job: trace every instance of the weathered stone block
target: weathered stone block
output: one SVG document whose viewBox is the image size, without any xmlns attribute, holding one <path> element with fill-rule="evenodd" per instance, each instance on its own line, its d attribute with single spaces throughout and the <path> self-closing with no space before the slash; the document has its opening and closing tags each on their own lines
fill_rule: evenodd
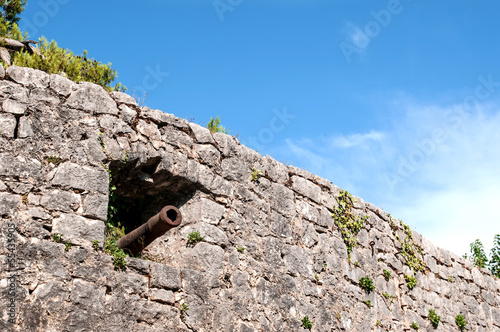
<svg viewBox="0 0 500 332">
<path fill-rule="evenodd" d="M 21 202 L 21 196 L 19 195 L 14 195 L 9 193 L 1 192 L 0 195 L 0 215 L 8 215 L 13 214 L 17 207 L 20 206 Z"/>
<path fill-rule="evenodd" d="M 17 123 L 15 116 L 11 114 L 1 113 L 0 116 L 0 135 L 10 138 L 13 138 L 14 136 Z"/>
<path fill-rule="evenodd" d="M 39 204 L 49 210 L 56 210 L 64 212 L 70 212 L 79 208 L 81 200 L 80 195 L 70 192 L 58 190 L 55 190 L 43 195 Z"/>
<path fill-rule="evenodd" d="M 214 143 L 214 138 L 213 140 L 212 135 L 209 130 L 210 129 L 201 126 L 195 123 L 190 122 L 189 125 L 190 128 L 193 133 L 195 138 L 198 143 Z"/>
<path fill-rule="evenodd" d="M 77 84 L 67 78 L 60 75 L 55 74 L 51 74 L 53 75 L 50 75 L 50 81 L 49 85 L 51 89 L 60 95 L 67 97 L 75 90 L 76 90 Z"/>
<path fill-rule="evenodd" d="M 172 267 L 157 263 L 151 263 L 151 275 L 150 286 L 152 287 L 170 289 L 175 290 L 180 288 L 181 286 L 180 270 Z"/>
<path fill-rule="evenodd" d="M 292 179 L 292 188 L 296 191 L 304 196 L 309 198 L 317 203 L 321 203 L 321 188 L 310 181 L 300 177 L 296 176 L 292 176 L 291 181 Z"/>
<path fill-rule="evenodd" d="M 25 116 L 24 116 L 19 119 L 18 137 L 21 138 L 25 138 L 33 136 L 34 134 L 31 121 L 29 117 Z"/>
<path fill-rule="evenodd" d="M 119 104 L 125 104 L 131 106 L 138 106 L 137 101 L 131 96 L 125 93 L 118 91 L 112 91 L 110 94 L 113 99 Z"/>
<path fill-rule="evenodd" d="M 52 181 L 53 185 L 59 185 L 76 189 L 95 191 L 106 194 L 108 193 L 109 174 L 103 169 L 98 169 L 82 166 L 67 162 L 59 166 Z"/>
<path fill-rule="evenodd" d="M 108 200 L 109 199 L 108 195 L 103 194 L 99 194 L 88 194 L 86 198 L 84 199 L 83 204 L 83 216 L 92 218 L 96 218 L 105 221 L 107 220 Z"/>
<path fill-rule="evenodd" d="M 19 115 L 21 115 L 25 113 L 27 108 L 27 105 L 21 103 L 15 100 L 11 99 L 7 99 L 3 101 L 2 106 L 3 110 L 8 113 Z"/>
<path fill-rule="evenodd" d="M 118 114 L 118 109 L 116 103 L 101 86 L 92 83 L 82 82 L 77 85 L 77 90 L 72 93 L 66 102 L 66 106 L 92 113 L 93 114 Z"/>
<path fill-rule="evenodd" d="M 0 82 L 0 96 L 3 97 L 14 99 L 22 103 L 27 103 L 28 101 L 28 90 L 20 85 L 10 81 L 2 80 Z"/>
<path fill-rule="evenodd" d="M 92 241 L 97 240 L 102 245 L 105 239 L 105 223 L 99 220 L 88 219 L 75 214 L 64 214 L 60 217 L 53 220 L 53 228 L 52 232 L 62 234 L 65 241 L 69 241 L 73 244 L 77 244 L 79 245 L 92 243 Z"/>
<path fill-rule="evenodd" d="M 13 80 L 17 83 L 21 84 L 27 87 L 33 88 L 35 87 L 44 88 L 48 87 L 49 81 L 50 79 L 48 74 L 40 70 L 25 67 L 11 66 L 6 70 L 6 74 Z"/>
<path fill-rule="evenodd" d="M 170 304 L 174 304 L 175 300 L 173 291 L 167 290 L 169 291 L 162 289 L 156 289 L 152 288 L 150 292 L 150 296 L 149 299 L 160 303 Z"/>
</svg>

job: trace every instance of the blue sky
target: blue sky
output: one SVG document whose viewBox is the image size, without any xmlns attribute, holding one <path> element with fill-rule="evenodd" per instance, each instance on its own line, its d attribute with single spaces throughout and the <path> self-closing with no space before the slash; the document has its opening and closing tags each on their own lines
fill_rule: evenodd
<svg viewBox="0 0 500 332">
<path fill-rule="evenodd" d="M 499 3 L 492 1 L 387 1 L 305 0 L 127 1 L 29 0 L 20 23 L 33 39 L 43 35 L 78 54 L 88 49 L 89 55 L 105 63 L 111 62 L 118 73 L 118 80 L 129 88 L 128 92 L 142 98 L 147 91 L 144 104 L 205 125 L 211 117 L 220 116 L 223 124 L 246 145 L 262 153 L 317 174 L 401 219 L 438 245 L 460 255 L 469 251 L 469 244 L 479 237 L 489 252 L 495 234 L 500 233 L 500 218 L 497 213 L 500 197 L 500 36 Z"/>
</svg>

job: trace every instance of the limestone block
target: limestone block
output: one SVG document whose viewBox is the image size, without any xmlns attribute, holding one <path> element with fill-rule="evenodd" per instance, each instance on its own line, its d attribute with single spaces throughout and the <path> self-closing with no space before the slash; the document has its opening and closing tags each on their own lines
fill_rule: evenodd
<svg viewBox="0 0 500 332">
<path fill-rule="evenodd" d="M 79 245 L 92 243 L 93 240 L 98 240 L 100 244 L 103 244 L 105 239 L 105 225 L 103 221 L 88 219 L 75 214 L 64 214 L 60 217 L 53 220 L 53 228 L 52 232 L 62 234 L 65 241 L 69 241 L 73 244 L 77 244 Z"/>
<path fill-rule="evenodd" d="M 169 289 L 175 290 L 181 288 L 180 270 L 172 267 L 157 263 L 152 262 L 151 265 L 151 274 L 150 287 Z"/>
<path fill-rule="evenodd" d="M 0 135 L 5 136 L 3 137 L 13 138 L 14 136 L 17 123 L 15 116 L 11 114 L 1 113 L 0 114 Z"/>
<path fill-rule="evenodd" d="M 131 106 L 138 106 L 137 101 L 131 96 L 125 93 L 118 91 L 112 91 L 110 94 L 113 99 L 119 104 L 125 104 Z"/>
<path fill-rule="evenodd" d="M 172 114 L 167 113 L 160 110 L 154 109 L 150 109 L 147 107 L 143 107 L 141 110 L 141 118 L 145 119 L 149 119 L 162 126 L 167 124 L 172 125 L 178 128 L 189 128 L 188 123 L 186 119 L 182 119 L 177 117 Z"/>
<path fill-rule="evenodd" d="M 205 238 L 205 242 L 211 243 L 219 245 L 224 246 L 228 245 L 228 239 L 226 234 L 221 230 L 217 227 L 203 222 L 197 222 L 199 223 L 192 224 L 183 228 L 180 232 L 181 238 L 187 238 L 189 233 L 197 231 Z"/>
<path fill-rule="evenodd" d="M 3 110 L 8 113 L 19 115 L 23 115 L 26 111 L 27 107 L 26 104 L 23 104 L 15 100 L 11 99 L 7 99 L 3 101 L 2 106 Z"/>
<path fill-rule="evenodd" d="M 189 122 L 189 126 L 194 135 L 197 142 L 200 143 L 214 143 L 214 138 L 213 140 L 212 135 L 208 128 L 203 127 L 195 123 Z"/>
<path fill-rule="evenodd" d="M 118 114 L 118 109 L 116 103 L 101 86 L 92 83 L 82 82 L 77 85 L 77 90 L 72 93 L 66 102 L 66 106 L 85 111 L 94 114 Z"/>
<path fill-rule="evenodd" d="M 47 88 L 49 83 L 50 78 L 48 74 L 40 70 L 25 67 L 11 66 L 6 70 L 6 74 L 13 80 L 17 83 L 21 84 L 24 86 L 32 88 L 36 87 L 41 88 Z"/>
<path fill-rule="evenodd" d="M 66 162 L 59 166 L 52 181 L 53 185 L 59 185 L 82 190 L 95 191 L 106 194 L 108 193 L 109 174 L 103 169 L 97 169 Z"/>
<path fill-rule="evenodd" d="M 32 137 L 34 134 L 32 126 L 31 120 L 28 116 L 24 116 L 19 119 L 18 138 L 23 138 Z"/>
<path fill-rule="evenodd" d="M 28 103 L 28 90 L 20 85 L 10 81 L 5 80 L 1 80 L 0 83 L 0 95 L 1 97 L 10 98 L 18 101 L 22 103 Z"/>
<path fill-rule="evenodd" d="M 272 184 L 272 190 L 274 199 L 272 200 L 271 205 L 272 208 L 286 216 L 291 216 L 295 215 L 296 210 L 295 203 L 295 198 L 293 192 L 288 188 L 283 185 L 277 184 Z"/>
<path fill-rule="evenodd" d="M 20 206 L 21 202 L 21 196 L 19 195 L 15 195 L 8 193 L 4 192 L 0 192 L 0 215 L 13 214 L 17 207 Z"/>
<path fill-rule="evenodd" d="M 317 203 L 321 203 L 321 188 L 316 185 L 310 181 L 298 176 L 292 176 L 292 188 L 296 191 L 304 196 L 309 198 Z"/>
<path fill-rule="evenodd" d="M 236 156 L 240 153 L 241 147 L 239 143 L 235 137 L 223 133 L 217 132 L 219 133 L 213 133 L 213 137 L 216 142 L 219 149 L 219 150 L 224 157 L 232 157 Z"/>
<path fill-rule="evenodd" d="M 84 199 L 83 204 L 83 216 L 93 218 L 99 219 L 105 221 L 107 220 L 108 200 L 109 199 L 108 195 L 95 193 L 97 194 L 88 194 L 86 198 Z"/>
<path fill-rule="evenodd" d="M 149 299 L 153 301 L 154 301 L 167 304 L 174 304 L 175 300 L 173 291 L 167 290 L 169 291 L 162 289 L 153 289 L 155 288 L 151 289 L 151 290 Z"/>
<path fill-rule="evenodd" d="M 195 144 L 193 150 L 196 155 L 200 158 L 200 162 L 201 162 L 210 166 L 211 167 L 215 167 L 220 166 L 221 160 L 220 152 L 213 146 L 211 145 L 207 145 Z"/>
<path fill-rule="evenodd" d="M 110 114 L 106 114 L 102 116 L 101 117 L 99 123 L 101 127 L 102 128 L 108 130 L 107 134 L 111 136 L 111 135 L 115 135 L 132 133 L 133 131 L 127 124 L 127 123 L 120 119 L 115 116 L 109 115 Z"/>
<path fill-rule="evenodd" d="M 64 97 L 68 97 L 75 89 L 76 91 L 77 84 L 67 78 L 60 75 L 55 74 L 51 74 L 50 77 L 50 81 L 49 85 L 51 89 L 60 95 Z"/>
<path fill-rule="evenodd" d="M 133 123 L 131 122 L 136 118 L 137 114 L 138 113 L 126 105 L 123 104 L 119 106 L 120 114 L 120 118 L 124 121 L 129 124 Z"/>
<path fill-rule="evenodd" d="M 29 96 L 31 101 L 36 105 L 38 105 L 43 104 L 48 105 L 53 108 L 53 107 L 57 106 L 60 102 L 59 96 L 54 92 L 48 89 L 44 88 L 35 88 L 30 91 L 30 92 Z"/>
<path fill-rule="evenodd" d="M 55 190 L 43 195 L 39 204 L 49 210 L 55 210 L 65 212 L 70 212 L 73 210 L 77 210 L 80 205 L 81 199 L 79 195 L 71 192 L 63 191 L 59 190 Z"/>
</svg>

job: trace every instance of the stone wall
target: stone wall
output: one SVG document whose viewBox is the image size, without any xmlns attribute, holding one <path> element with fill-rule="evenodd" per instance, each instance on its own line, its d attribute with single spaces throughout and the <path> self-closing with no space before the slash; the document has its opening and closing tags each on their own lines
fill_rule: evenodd
<svg viewBox="0 0 500 332">
<path fill-rule="evenodd" d="M 305 315 L 312 323 L 312 331 L 409 331 L 413 321 L 420 326 L 420 331 L 434 330 L 428 318 L 429 310 L 434 309 L 441 319 L 436 331 L 459 331 L 454 318 L 462 313 L 471 331 L 500 331 L 500 283 L 489 271 L 477 268 L 460 257 L 437 247 L 415 232 L 410 233 L 403 225 L 380 209 L 356 197 L 352 216 L 368 218 L 357 236 L 358 243 L 348 258 L 346 244 L 332 216 L 339 204 L 337 198 L 341 190 L 330 182 L 300 169 L 282 164 L 241 145 L 234 137 L 220 133 L 212 134 L 205 128 L 161 111 L 139 107 L 132 97 L 118 92 L 109 93 L 94 84 L 72 82 L 61 76 L 13 66 L 4 71 L 0 69 L 0 209 L 0 274 L 1 331 L 301 331 Z M 109 175 L 103 164 L 113 173 L 112 184 L 125 212 L 124 225 L 130 228 L 146 220 L 168 203 L 179 207 L 183 215 L 182 224 L 156 240 L 142 253 L 142 258 L 128 258 L 125 271 L 114 269 L 112 257 L 103 252 L 108 201 Z M 426 268 L 416 274 L 407 255 L 423 259 Z M 360 279 L 366 276 L 373 280 L 375 289 L 369 293 L 360 287 Z M 187 235 L 197 230 L 206 240 L 188 246 Z M 418 284 L 410 291 L 404 275 L 415 275 Z M 52 240 L 55 233 L 61 234 L 68 245 Z M 386 280 L 384 270 L 391 272 Z M 182 311 L 182 303 L 190 309 Z M 91 247 L 96 240 L 99 248 Z"/>
</svg>

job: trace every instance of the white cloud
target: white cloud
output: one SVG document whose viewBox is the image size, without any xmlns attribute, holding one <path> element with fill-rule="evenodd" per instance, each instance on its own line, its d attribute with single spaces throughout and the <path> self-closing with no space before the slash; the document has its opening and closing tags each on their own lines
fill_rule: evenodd
<svg viewBox="0 0 500 332">
<path fill-rule="evenodd" d="M 394 216 L 403 220 L 434 243 L 459 255 L 469 251 L 469 244 L 479 237 L 489 252 L 493 242 L 493 236 L 500 233 L 500 217 L 496 213 L 500 198 L 500 121 L 500 111 L 493 105 L 482 104 L 478 113 L 466 110 L 463 105 L 440 106 L 395 103 L 404 111 L 394 118 L 394 125 L 384 132 L 374 131 L 335 137 L 331 139 L 287 140 L 288 151 L 293 155 L 290 159 L 303 161 L 305 168 L 330 180 L 341 187 L 383 208 Z"/>
</svg>

